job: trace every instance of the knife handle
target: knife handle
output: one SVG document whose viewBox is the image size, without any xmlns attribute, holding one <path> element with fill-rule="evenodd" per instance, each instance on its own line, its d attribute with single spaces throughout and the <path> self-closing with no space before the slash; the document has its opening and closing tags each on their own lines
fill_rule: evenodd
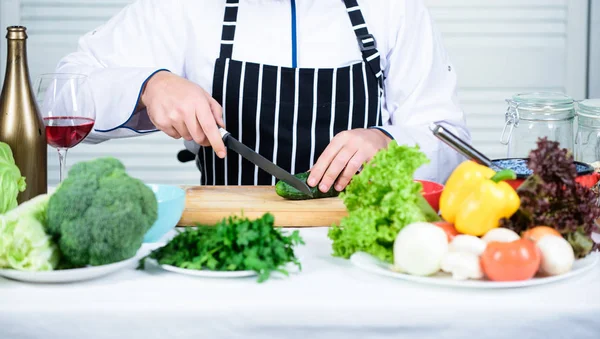
<svg viewBox="0 0 600 339">
<path fill-rule="evenodd" d="M 437 124 L 433 124 L 430 128 L 435 136 L 461 154 L 471 160 L 488 167 L 492 166 L 491 160 L 468 143 L 452 133 L 442 126 Z"/>
<path fill-rule="evenodd" d="M 178 161 L 182 163 L 191 162 L 189 161 L 194 161 L 196 157 L 196 155 L 190 151 L 186 149 L 181 151 L 180 151 L 177 156 Z"/>
<path fill-rule="evenodd" d="M 230 135 L 230 133 L 226 130 L 220 126 L 219 131 L 223 140 L 225 140 L 228 135 Z"/>
</svg>

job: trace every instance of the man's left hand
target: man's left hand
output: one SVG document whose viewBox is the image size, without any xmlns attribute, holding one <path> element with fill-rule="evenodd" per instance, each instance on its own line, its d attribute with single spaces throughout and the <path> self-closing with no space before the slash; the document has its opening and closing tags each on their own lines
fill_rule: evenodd
<svg viewBox="0 0 600 339">
<path fill-rule="evenodd" d="M 355 129 L 342 132 L 336 135 L 322 154 L 316 163 L 310 171 L 310 175 L 307 182 L 309 186 L 314 187 L 318 184 L 320 192 L 326 192 L 335 184 L 334 188 L 338 191 L 343 191 L 352 178 L 358 171 L 364 163 L 368 162 L 381 149 L 386 148 L 391 140 L 387 135 L 380 130 L 376 129 Z"/>
</svg>

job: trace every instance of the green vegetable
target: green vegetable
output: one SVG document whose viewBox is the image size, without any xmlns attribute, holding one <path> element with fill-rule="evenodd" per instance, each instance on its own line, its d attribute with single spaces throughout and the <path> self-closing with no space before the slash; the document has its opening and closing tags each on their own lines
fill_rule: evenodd
<svg viewBox="0 0 600 339">
<path fill-rule="evenodd" d="M 108 157 L 75 164 L 69 172 L 67 177 L 57 189 L 50 199 L 48 210 L 48 231 L 58 244 L 63 256 L 61 267 L 78 267 L 104 265 L 124 260 L 133 257 L 142 245 L 144 235 L 157 219 L 157 201 L 153 191 L 141 181 L 128 175 L 122 163 L 116 159 Z"/>
<path fill-rule="evenodd" d="M 59 261 L 59 251 L 57 246 L 45 232 L 46 214 L 49 196 L 44 194 L 36 197 L 20 205 L 16 208 L 5 214 L 0 216 L 0 268 L 6 268 L 27 271 L 46 271 L 53 270 L 57 265 Z"/>
<path fill-rule="evenodd" d="M 17 207 L 17 198 L 18 194 L 26 189 L 26 184 L 25 177 L 22 177 L 19 168 L 16 166 L 12 151 L 9 145 L 3 142 L 0 142 L 0 192 L 1 190 L 0 199 L 0 214 L 6 213 L 8 211 Z"/>
<path fill-rule="evenodd" d="M 414 172 L 429 161 L 418 147 L 400 146 L 393 140 L 387 148 L 377 153 L 369 163 L 365 165 L 363 171 L 354 177 L 344 192 L 340 196 L 349 212 L 347 217 L 343 218 L 339 226 L 335 225 L 329 230 L 329 236 L 333 241 L 333 256 L 348 258 L 354 253 L 361 251 L 369 253 L 389 263 L 393 262 L 393 243 L 399 232 L 407 225 L 418 222 L 428 222 L 439 221 L 440 217 L 433 210 L 421 194 L 422 185 L 413 179 Z"/>
<path fill-rule="evenodd" d="M 539 225 L 545 225 L 556 229 L 572 246 L 576 259 L 585 257 L 600 246 L 593 241 L 592 234 L 600 231 L 595 221 L 600 217 L 600 208 L 597 204 L 598 197 L 591 188 L 585 187 L 576 181 L 577 171 L 573 156 L 568 149 L 559 147 L 561 143 L 544 138 L 538 138 L 536 149 L 530 151 L 528 165 L 533 174 L 526 179 L 517 190 L 520 200 L 520 209 L 509 218 L 502 220 L 501 226 L 512 230 L 520 234 Z"/>
<path fill-rule="evenodd" d="M 289 200 L 300 200 L 315 199 L 333 197 L 339 196 L 340 192 L 336 191 L 332 186 L 328 192 L 323 193 L 316 187 L 310 188 L 313 195 L 312 198 L 288 184 L 282 181 L 276 183 L 275 189 L 277 194 L 282 197 Z M 308 179 L 310 172 L 304 172 L 294 175 L 298 178 L 306 182 Z"/>
<path fill-rule="evenodd" d="M 297 230 L 288 236 L 283 235 L 281 231 L 274 227 L 274 217 L 268 213 L 259 219 L 251 220 L 234 216 L 223 220 L 214 227 L 204 226 L 189 228 L 179 232 L 168 244 L 150 253 L 148 257 L 154 259 L 161 265 L 171 265 L 186 269 L 222 271 L 232 271 L 253 270 L 259 274 L 258 282 L 263 282 L 269 278 L 271 273 L 275 271 L 288 275 L 283 266 L 288 263 L 296 264 L 301 270 L 301 266 L 294 253 L 293 246 L 304 243 Z M 140 268 L 144 267 L 145 258 L 140 261 Z"/>
</svg>

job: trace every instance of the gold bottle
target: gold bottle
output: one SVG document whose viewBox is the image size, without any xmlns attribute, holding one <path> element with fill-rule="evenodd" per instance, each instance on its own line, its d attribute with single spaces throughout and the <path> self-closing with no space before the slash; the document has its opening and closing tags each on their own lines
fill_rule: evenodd
<svg viewBox="0 0 600 339">
<path fill-rule="evenodd" d="M 28 66 L 26 47 L 27 34 L 25 27 L 17 26 L 7 27 L 7 62 L 4 83 L 0 97 L 0 141 L 7 143 L 12 149 L 16 164 L 25 178 L 27 187 L 25 191 L 19 194 L 17 201 L 21 203 L 41 194 L 47 193 L 47 144 L 44 124 L 38 111 L 38 107 L 32 89 Z"/>
</svg>

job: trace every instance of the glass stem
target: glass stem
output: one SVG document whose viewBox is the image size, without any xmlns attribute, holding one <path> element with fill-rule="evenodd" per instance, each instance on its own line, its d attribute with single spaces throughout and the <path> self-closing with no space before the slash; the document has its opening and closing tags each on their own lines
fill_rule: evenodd
<svg viewBox="0 0 600 339">
<path fill-rule="evenodd" d="M 69 149 L 63 148 L 57 148 L 59 159 L 59 183 L 63 181 L 66 171 L 66 166 L 67 150 Z"/>
</svg>

